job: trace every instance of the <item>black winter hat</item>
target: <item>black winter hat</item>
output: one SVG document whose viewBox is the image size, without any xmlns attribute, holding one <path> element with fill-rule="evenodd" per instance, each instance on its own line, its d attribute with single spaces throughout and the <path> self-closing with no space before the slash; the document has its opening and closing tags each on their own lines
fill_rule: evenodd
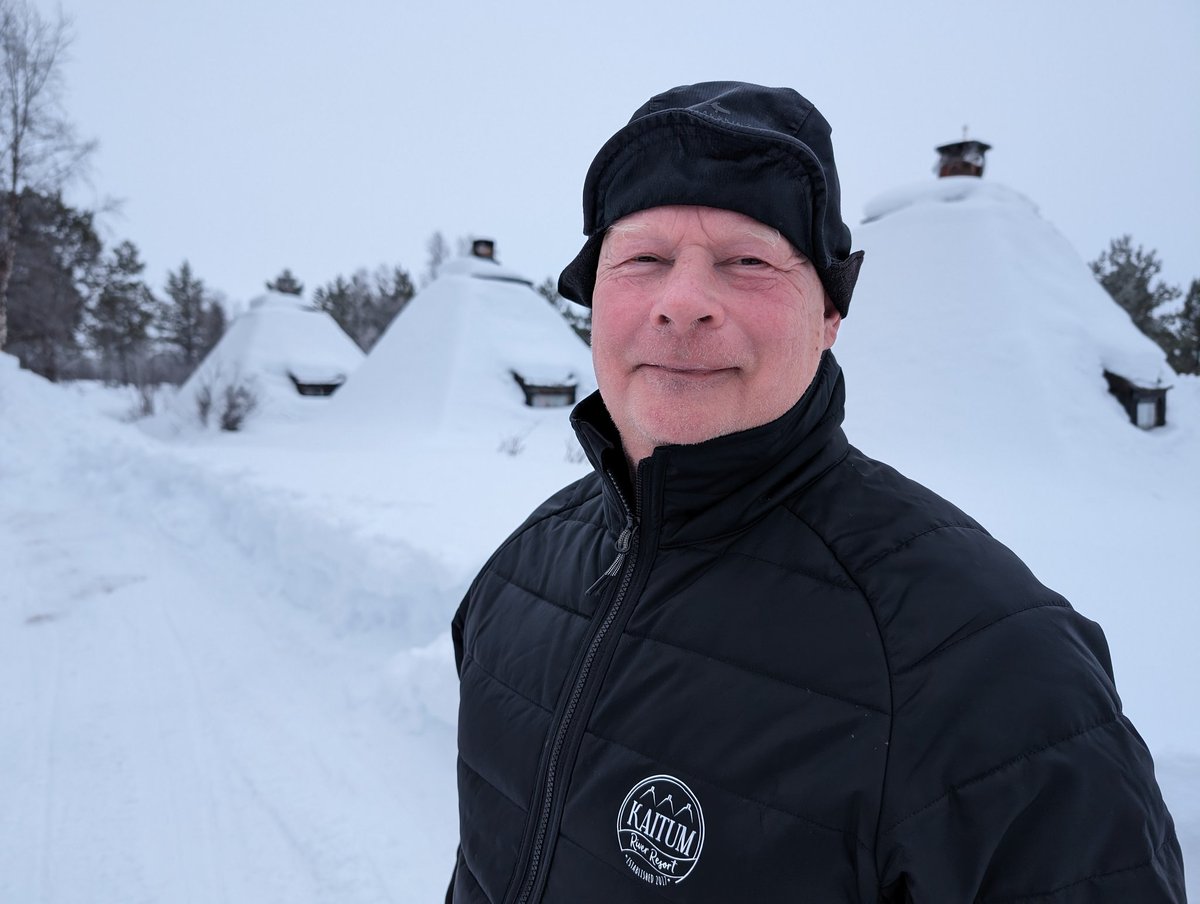
<svg viewBox="0 0 1200 904">
<path fill-rule="evenodd" d="M 675 88 L 651 98 L 600 150 L 586 175 L 583 196 L 585 246 L 559 277 L 559 292 L 565 297 L 590 307 L 602 240 L 607 227 L 632 212 L 665 205 L 699 205 L 738 211 L 774 228 L 812 261 L 836 309 L 845 317 L 864 252 L 851 253 L 851 233 L 840 217 L 840 190 L 827 121 L 813 105 L 794 90 L 734 82 L 709 82 Z"/>
</svg>

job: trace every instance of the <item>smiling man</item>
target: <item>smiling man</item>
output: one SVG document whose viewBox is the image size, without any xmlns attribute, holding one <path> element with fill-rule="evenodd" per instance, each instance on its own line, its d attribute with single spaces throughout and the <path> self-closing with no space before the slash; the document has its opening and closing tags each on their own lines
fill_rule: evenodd
<svg viewBox="0 0 1200 904">
<path fill-rule="evenodd" d="M 831 352 L 861 264 L 843 220 L 828 123 L 808 101 L 792 90 L 728 82 L 678 87 L 652 99 L 601 149 L 584 182 L 585 246 L 559 279 L 562 294 L 593 307 L 593 356 L 600 391 L 577 405 L 572 421 L 595 472 L 546 501 L 496 552 L 471 587 L 452 626 L 460 678 L 459 752 L 460 852 L 447 900 L 462 904 L 614 904 L 618 902 L 1047 902 L 1182 902 L 1181 854 L 1145 746 L 1121 710 L 1103 634 L 958 508 L 850 446 L 842 430 L 844 379 Z"/>
<path fill-rule="evenodd" d="M 811 382 L 823 351 L 833 345 L 841 315 L 828 300 L 813 264 L 776 231 L 738 212 L 699 206 L 663 206 L 631 214 L 612 225 L 602 246 L 594 290 L 593 350 L 598 383 L 630 461 L 635 465 L 659 446 L 696 443 L 773 421 L 793 406 Z"/>
</svg>

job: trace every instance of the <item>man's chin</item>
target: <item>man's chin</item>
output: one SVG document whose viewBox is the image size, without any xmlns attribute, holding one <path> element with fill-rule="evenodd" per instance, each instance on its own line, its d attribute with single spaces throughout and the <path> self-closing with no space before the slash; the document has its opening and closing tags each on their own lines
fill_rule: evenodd
<svg viewBox="0 0 1200 904">
<path fill-rule="evenodd" d="M 720 436 L 735 432 L 744 428 L 729 418 L 714 418 L 711 411 L 689 411 L 687 406 L 676 406 L 673 410 L 661 413 L 658 417 L 648 418 L 644 421 L 645 427 L 644 434 L 651 438 L 654 447 L 670 445 L 695 445 Z"/>
</svg>

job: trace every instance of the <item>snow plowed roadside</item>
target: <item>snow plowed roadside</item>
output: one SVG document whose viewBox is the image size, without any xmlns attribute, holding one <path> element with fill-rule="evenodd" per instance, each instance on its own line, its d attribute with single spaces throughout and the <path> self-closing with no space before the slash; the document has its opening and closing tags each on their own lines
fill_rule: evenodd
<svg viewBox="0 0 1200 904">
<path fill-rule="evenodd" d="M 73 491 L 134 525 L 151 529 L 178 544 L 189 555 L 220 571 L 231 550 L 255 562 L 252 578 L 259 592 L 276 594 L 295 607 L 307 610 L 339 631 L 383 630 L 392 648 L 425 644 L 444 631 L 463 590 L 460 580 L 427 554 L 394 540 L 356 535 L 354 525 L 328 519 L 299 500 L 227 474 L 207 471 L 172 454 L 171 448 L 101 417 L 73 396 L 15 367 L 15 359 L 0 354 L 0 480 L 7 475 L 24 482 L 42 475 L 53 478 L 68 497 Z"/>
<path fill-rule="evenodd" d="M 452 862 L 457 828 L 454 810 L 453 667 L 443 625 L 439 569 L 410 550 L 369 545 L 281 499 L 180 463 L 138 436 L 76 407 L 61 391 L 14 369 L 0 356 L 0 569 L 0 824 L 0 900 L 25 901 L 383 902 L 439 899 Z"/>
</svg>

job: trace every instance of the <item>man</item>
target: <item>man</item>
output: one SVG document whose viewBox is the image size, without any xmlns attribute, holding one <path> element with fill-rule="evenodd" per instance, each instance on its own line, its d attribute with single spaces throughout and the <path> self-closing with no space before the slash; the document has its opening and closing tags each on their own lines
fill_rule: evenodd
<svg viewBox="0 0 1200 904">
<path fill-rule="evenodd" d="M 559 280 L 563 295 L 593 306 L 593 351 L 599 391 L 576 407 L 572 420 L 595 472 L 551 498 L 494 554 L 472 586 L 453 623 L 461 690 L 459 745 L 461 847 L 449 899 L 459 904 L 662 902 L 1179 902 L 1184 900 L 1181 854 L 1144 744 L 1121 712 L 1103 635 L 961 510 L 849 446 L 841 430 L 844 381 L 830 350 L 848 306 L 861 259 L 842 220 L 829 126 L 796 92 L 729 82 L 675 88 L 651 100 L 601 149 L 584 182 L 585 246 Z"/>
</svg>

